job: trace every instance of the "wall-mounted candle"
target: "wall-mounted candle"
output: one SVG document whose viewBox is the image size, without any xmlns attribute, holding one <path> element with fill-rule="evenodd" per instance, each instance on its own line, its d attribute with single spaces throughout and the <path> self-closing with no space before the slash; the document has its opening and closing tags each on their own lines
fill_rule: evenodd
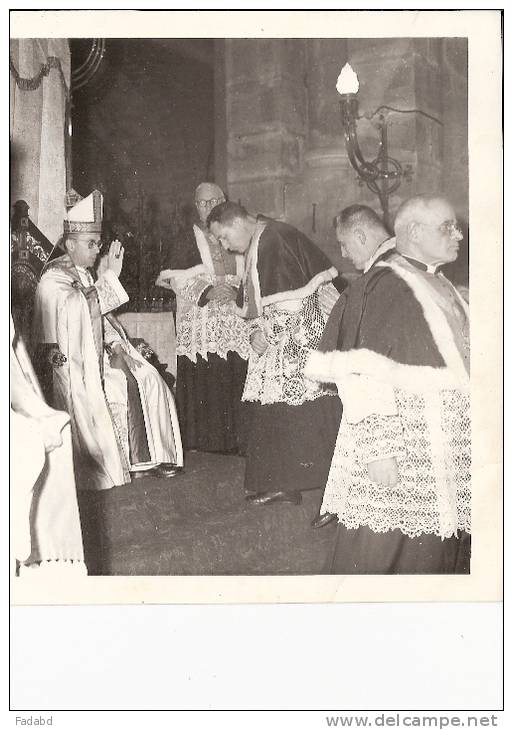
<svg viewBox="0 0 513 730">
<path fill-rule="evenodd" d="M 349 63 L 346 63 L 341 70 L 337 81 L 336 88 L 339 94 L 343 95 L 346 94 L 356 94 L 359 89 L 359 83 L 357 75 Z"/>
</svg>

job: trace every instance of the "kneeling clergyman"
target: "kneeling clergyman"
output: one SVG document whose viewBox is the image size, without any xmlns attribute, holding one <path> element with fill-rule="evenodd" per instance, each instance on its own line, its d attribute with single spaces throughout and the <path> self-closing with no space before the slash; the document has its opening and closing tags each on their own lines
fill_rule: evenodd
<svg viewBox="0 0 513 730">
<path fill-rule="evenodd" d="M 100 249 L 103 198 L 97 190 L 70 209 L 64 225 L 63 246 L 66 253 L 50 262 L 46 267 L 36 291 L 34 340 L 39 344 L 40 358 L 52 364 L 53 387 L 52 406 L 70 413 L 71 421 L 75 471 L 78 487 L 84 489 L 106 489 L 129 482 L 130 476 L 153 470 L 161 476 L 173 476 L 184 463 L 177 415 L 173 396 L 159 374 L 130 343 L 126 334 L 111 312 L 129 300 L 119 280 L 123 259 L 123 249 L 119 241 L 114 241 L 99 267 L 96 282 L 89 269 L 94 265 Z"/>
<path fill-rule="evenodd" d="M 339 295 L 335 283 L 338 273 L 324 253 L 299 230 L 288 224 L 259 215 L 255 216 L 238 204 L 227 202 L 215 207 L 207 220 L 210 229 L 225 249 L 245 255 L 245 271 L 238 299 L 240 314 L 249 320 L 249 336 L 252 349 L 242 400 L 253 404 L 247 444 L 245 486 L 248 501 L 256 506 L 279 502 L 301 503 L 301 491 L 319 489 L 325 484 L 340 420 L 340 404 L 334 390 L 304 378 L 302 370 L 310 349 L 317 346 L 332 307 Z"/>
<path fill-rule="evenodd" d="M 442 198 L 418 196 L 401 205 L 395 221 L 396 249 L 350 286 L 343 316 L 330 351 L 312 353 L 304 371 L 308 377 L 337 384 L 344 409 L 321 512 L 336 513 L 339 521 L 337 538 L 327 571 L 337 574 L 411 574 L 468 573 L 470 569 L 471 489 L 471 451 L 468 305 L 438 267 L 456 259 L 461 236 L 452 206 Z"/>
</svg>

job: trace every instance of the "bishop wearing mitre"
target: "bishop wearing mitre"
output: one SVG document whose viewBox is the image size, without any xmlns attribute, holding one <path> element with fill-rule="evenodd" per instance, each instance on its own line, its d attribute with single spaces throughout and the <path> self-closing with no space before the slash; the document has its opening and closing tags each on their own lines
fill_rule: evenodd
<svg viewBox="0 0 513 730">
<path fill-rule="evenodd" d="M 52 372 L 52 406 L 70 414 L 76 480 L 79 488 L 101 490 L 130 482 L 133 477 L 149 472 L 162 476 L 174 476 L 183 465 L 183 453 L 174 397 L 159 374 L 132 345 L 113 312 L 130 298 L 120 282 L 124 251 L 120 241 L 112 241 L 106 255 L 101 258 L 96 277 L 92 269 L 100 252 L 103 205 L 103 195 L 96 190 L 68 210 L 60 246 L 64 253 L 46 265 L 36 291 L 34 321 L 34 339 L 38 346 L 39 360 L 50 365 Z"/>
</svg>

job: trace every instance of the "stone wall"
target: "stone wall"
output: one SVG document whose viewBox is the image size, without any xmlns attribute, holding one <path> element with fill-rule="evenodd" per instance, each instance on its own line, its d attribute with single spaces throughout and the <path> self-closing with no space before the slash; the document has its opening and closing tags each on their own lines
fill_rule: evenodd
<svg viewBox="0 0 513 730">
<path fill-rule="evenodd" d="M 126 210 L 133 210 L 142 192 L 145 199 L 153 201 L 163 219 L 168 219 L 176 208 L 191 201 L 196 184 L 214 174 L 214 142 L 213 63 L 207 53 L 193 55 L 195 40 L 188 43 L 154 39 L 107 39 L 106 53 L 99 72 L 89 84 L 77 90 L 73 97 L 73 185 L 83 195 L 96 186 L 107 193 L 107 206 L 112 201 L 120 204 Z M 209 41 L 196 41 L 201 51 Z"/>
<path fill-rule="evenodd" d="M 404 110 L 420 109 L 429 116 L 387 110 L 389 153 L 405 167 L 410 164 L 414 173 L 389 200 L 392 215 L 404 198 L 419 192 L 445 192 L 453 199 L 459 216 L 468 219 L 467 105 L 466 100 L 466 39 L 401 39 L 226 39 L 224 46 L 224 88 L 215 93 L 224 97 L 226 109 L 226 157 L 218 156 L 216 163 L 225 167 L 230 199 L 239 200 L 249 209 L 288 221 L 299 227 L 321 246 L 341 270 L 351 270 L 349 263 L 341 259 L 332 226 L 333 215 L 341 208 L 355 202 L 367 203 L 381 213 L 378 198 L 360 183 L 347 158 L 340 125 L 338 96 L 335 86 L 341 67 L 348 59 L 360 78 L 359 102 L 361 114 L 369 116 L 382 105 Z M 378 136 L 375 117 L 359 121 L 359 137 L 364 154 L 371 159 L 377 154 Z"/>
<path fill-rule="evenodd" d="M 228 192 L 233 200 L 240 199 L 252 209 L 283 218 L 295 217 L 295 209 L 289 201 L 295 197 L 291 189 L 302 177 L 304 166 L 305 139 L 307 131 L 307 101 L 304 77 L 305 61 L 304 42 L 293 39 L 265 39 L 257 41 L 242 39 L 226 40 L 227 175 Z"/>
<path fill-rule="evenodd" d="M 359 104 L 361 114 L 369 117 L 382 104 L 402 110 L 420 109 L 428 115 L 387 111 L 389 155 L 414 171 L 389 200 L 392 216 L 402 199 L 418 192 L 447 192 L 464 224 L 468 218 L 467 88 L 467 39 L 236 39 L 191 40 L 177 48 L 175 40 L 109 40 L 101 75 L 74 95 L 74 186 L 83 194 L 95 186 L 104 187 L 112 201 L 133 206 L 141 189 L 156 202 L 162 219 L 167 220 L 175 205 L 190 201 L 195 184 L 206 177 L 215 179 L 235 201 L 240 200 L 252 211 L 261 212 L 297 225 L 323 248 L 342 271 L 352 269 L 341 257 L 332 226 L 333 215 L 341 208 L 356 201 L 369 204 L 381 213 L 377 196 L 360 183 L 347 158 L 340 121 L 339 98 L 335 87 L 340 68 L 348 59 L 360 78 Z M 378 149 L 377 116 L 358 121 L 359 138 L 365 155 L 372 160 Z M 458 265 L 460 281 L 466 277 L 466 263 Z"/>
</svg>

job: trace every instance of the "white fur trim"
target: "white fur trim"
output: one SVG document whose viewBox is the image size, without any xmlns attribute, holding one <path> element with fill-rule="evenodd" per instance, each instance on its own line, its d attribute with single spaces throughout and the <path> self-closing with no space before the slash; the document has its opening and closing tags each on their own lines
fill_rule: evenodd
<svg viewBox="0 0 513 730">
<path fill-rule="evenodd" d="M 236 274 L 239 278 L 242 281 L 244 274 L 244 264 L 245 266 L 244 257 L 242 254 L 235 254 L 236 266 Z"/>
<path fill-rule="evenodd" d="M 187 269 L 168 269 L 161 271 L 154 285 L 164 288 L 171 289 L 175 291 L 178 287 L 182 286 L 190 279 L 202 274 L 208 274 L 208 270 L 204 264 L 199 264 Z"/>
<path fill-rule="evenodd" d="M 259 316 L 262 314 L 263 307 L 261 294 L 260 283 L 258 273 L 258 261 L 259 243 L 262 232 L 265 228 L 265 224 L 261 225 L 257 224 L 257 234 L 254 246 L 252 252 L 251 260 L 249 261 L 250 269 L 250 275 L 252 279 L 257 309 Z"/>
<path fill-rule="evenodd" d="M 259 281 L 257 269 L 258 253 L 258 246 L 260 237 L 267 224 L 261 221 L 257 221 L 256 228 L 245 256 L 243 279 L 244 286 L 249 279 L 252 283 L 255 297 L 255 303 L 257 316 L 262 315 L 262 305 Z M 239 316 L 246 317 L 248 313 L 248 305 L 244 303 L 242 307 L 235 307 Z"/>
<path fill-rule="evenodd" d="M 392 269 L 398 276 L 404 280 L 421 306 L 425 318 L 439 351 L 447 365 L 460 379 L 469 381 L 468 374 L 465 365 L 454 340 L 453 334 L 445 316 L 439 306 L 434 302 L 432 293 L 429 286 L 413 267 L 411 269 L 405 264 L 394 261 L 378 262 L 377 267 Z M 464 309 L 468 313 L 468 308 Z"/>
<path fill-rule="evenodd" d="M 366 263 L 363 273 L 367 273 L 371 267 L 380 256 L 396 247 L 396 241 L 395 237 L 393 237 L 384 241 L 378 248 L 371 257 Z"/>
<path fill-rule="evenodd" d="M 350 381 L 349 376 L 356 374 L 368 376 L 373 379 L 402 389 L 417 392 L 448 389 L 469 389 L 469 381 L 465 371 L 464 377 L 446 367 L 437 368 L 429 366 L 416 366 L 400 364 L 383 355 L 364 348 L 351 350 L 344 352 L 338 351 L 322 352 L 314 351 L 309 356 L 304 371 L 304 375 L 309 378 L 320 382 L 334 382 L 343 390 Z"/>
<path fill-rule="evenodd" d="M 214 275 L 215 273 L 213 261 L 211 256 L 210 249 L 205 233 L 194 223 L 193 227 L 196 243 L 201 259 L 208 273 Z"/>
<path fill-rule="evenodd" d="M 256 229 L 246 256 L 247 257 L 245 278 L 250 276 L 253 284 L 258 315 L 261 316 L 264 307 L 273 303 L 284 302 L 303 299 L 312 294 L 323 284 L 331 281 L 338 276 L 338 271 L 334 266 L 316 275 L 305 286 L 295 290 L 280 292 L 262 297 L 258 272 L 258 257 L 260 237 L 265 229 L 266 223 L 258 220 Z"/>
<path fill-rule="evenodd" d="M 175 291 L 182 286 L 190 279 L 203 274 L 214 274 L 214 267 L 207 240 L 203 231 L 194 223 L 193 228 L 196 244 L 202 263 L 198 264 L 186 269 L 168 269 L 161 271 L 154 285 Z"/>
<path fill-rule="evenodd" d="M 441 271 L 438 275 L 442 278 L 452 287 L 457 298 L 459 302 L 466 314 L 468 319 L 470 315 L 469 303 L 463 294 L 465 291 L 468 297 L 468 287 L 458 287 L 454 286 L 446 276 Z"/>
<path fill-rule="evenodd" d="M 282 302 L 292 300 L 301 300 L 314 293 L 321 285 L 330 282 L 339 275 L 337 269 L 333 266 L 328 269 L 319 273 L 315 276 L 304 286 L 298 289 L 281 292 L 266 296 L 262 298 L 262 306 L 266 306 L 273 303 Z"/>
<path fill-rule="evenodd" d="M 296 299 L 289 299 L 281 302 L 280 303 L 279 309 L 283 311 L 294 312 L 301 311 L 302 307 L 302 300 L 300 299 L 294 300 Z"/>
</svg>

